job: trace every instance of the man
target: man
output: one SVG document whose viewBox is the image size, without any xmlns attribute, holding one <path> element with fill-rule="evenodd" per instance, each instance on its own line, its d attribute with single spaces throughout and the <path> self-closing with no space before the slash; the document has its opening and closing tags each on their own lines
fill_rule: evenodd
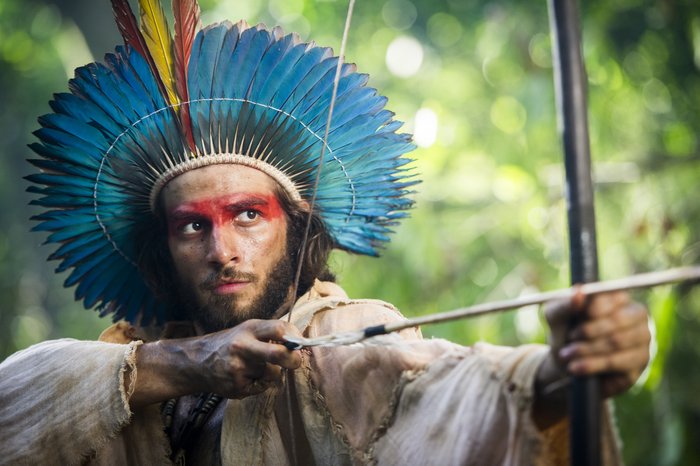
<svg viewBox="0 0 700 466">
<path fill-rule="evenodd" d="M 366 78 L 345 64 L 328 139 L 323 138 L 336 61 L 328 52 L 271 29 L 226 23 L 197 30 L 197 4 L 175 1 L 176 34 L 171 57 L 159 55 L 148 30 L 165 19 L 152 11 L 144 13 L 141 35 L 125 2 L 112 2 L 128 48 L 106 58 L 107 66 L 93 64 L 76 71 L 70 94 L 58 95 L 37 134 L 42 143 L 33 147 L 44 158 L 32 161 L 45 172 L 30 177 L 46 211 L 38 228 L 52 231 L 51 240 L 61 244 L 53 257 L 63 260 L 60 268 L 74 268 L 67 284 L 78 284 L 77 296 L 133 324 L 118 323 L 106 331 L 99 342 L 49 341 L 9 357 L 0 367 L 0 443 L 8 463 L 187 464 L 558 464 L 566 453 L 565 374 L 603 374 L 603 394 L 610 397 L 630 387 L 647 362 L 649 337 L 645 310 L 623 294 L 579 297 L 575 303 L 553 303 L 547 312 L 553 335 L 551 347 L 497 348 L 481 344 L 469 349 L 440 340 L 424 341 L 415 329 L 365 345 L 290 351 L 283 345 L 286 335 L 315 336 L 401 320 L 393 306 L 374 300 L 352 300 L 330 281 L 325 259 L 331 247 L 373 255 L 388 229 L 408 206 L 402 154 L 412 148 L 374 91 L 365 87 Z M 604 453 L 607 464 L 619 461 L 609 417 L 605 417 Z M 583 323 L 568 331 L 566 322 L 577 315 Z M 310 235 L 305 235 L 306 219 L 311 216 Z M 298 288 L 295 274 L 301 264 Z"/>
</svg>

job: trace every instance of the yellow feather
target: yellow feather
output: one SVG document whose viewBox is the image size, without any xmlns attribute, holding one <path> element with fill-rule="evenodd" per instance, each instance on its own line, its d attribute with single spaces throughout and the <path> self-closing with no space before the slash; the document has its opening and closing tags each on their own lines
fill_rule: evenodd
<svg viewBox="0 0 700 466">
<path fill-rule="evenodd" d="M 174 65 L 172 42 L 173 42 L 163 8 L 159 0 L 139 0 L 140 14 L 140 27 L 150 53 L 158 70 L 161 79 L 166 89 L 171 104 L 177 105 L 180 101 L 175 90 Z"/>
</svg>

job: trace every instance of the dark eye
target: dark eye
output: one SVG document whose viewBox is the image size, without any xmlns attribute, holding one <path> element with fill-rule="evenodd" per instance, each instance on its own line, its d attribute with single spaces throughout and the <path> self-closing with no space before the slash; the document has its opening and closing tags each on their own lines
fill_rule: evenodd
<svg viewBox="0 0 700 466">
<path fill-rule="evenodd" d="M 259 219 L 260 213 L 256 210 L 249 209 L 240 213 L 236 218 L 239 222 L 244 224 L 251 223 Z"/>
<path fill-rule="evenodd" d="M 200 222 L 195 221 L 187 224 L 182 227 L 182 232 L 185 234 L 192 234 L 196 233 L 200 231 L 204 228 L 203 224 Z"/>
</svg>

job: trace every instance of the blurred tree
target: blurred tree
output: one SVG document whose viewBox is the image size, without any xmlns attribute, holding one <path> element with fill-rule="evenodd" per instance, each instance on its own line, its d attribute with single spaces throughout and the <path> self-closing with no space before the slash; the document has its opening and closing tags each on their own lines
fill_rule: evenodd
<svg viewBox="0 0 700 466">
<path fill-rule="evenodd" d="M 463 0 L 390 0 L 357 3 L 346 57 L 372 76 L 370 84 L 380 89 L 418 143 L 413 170 L 425 181 L 415 189 L 417 205 L 410 219 L 398 227 L 394 239 L 380 260 L 337 254 L 331 260 L 349 294 L 387 299 L 412 316 L 537 290 L 565 286 L 568 279 L 561 145 L 556 131 L 546 2 Z M 593 0 L 583 3 L 584 56 L 589 74 L 589 110 L 596 185 L 601 270 L 604 279 L 698 261 L 700 210 L 698 131 L 700 124 L 700 5 L 690 0 L 668 1 L 634 0 L 611 2 Z M 107 323 L 75 302 L 43 260 L 51 251 L 39 246 L 41 235 L 25 233 L 31 226 L 21 177 L 31 169 L 25 162 L 36 116 L 48 111 L 50 92 L 63 91 L 74 68 L 101 56 L 120 42 L 107 0 L 4 0 L 0 4 L 0 116 L 4 136 L 0 140 L 0 287 L 0 356 L 44 339 L 65 336 L 93 339 Z M 626 460 L 630 464 L 700 464 L 700 403 L 695 395 L 700 388 L 694 368 L 700 359 L 700 292 L 690 286 L 639 293 L 654 317 L 657 337 L 654 362 L 636 388 L 617 402 Z M 338 49 L 346 8 L 346 2 L 298 0 L 202 0 L 205 24 L 227 18 L 275 24 Z M 481 339 L 507 344 L 542 341 L 546 336 L 535 308 L 424 329 L 424 333 L 468 344 Z"/>
</svg>

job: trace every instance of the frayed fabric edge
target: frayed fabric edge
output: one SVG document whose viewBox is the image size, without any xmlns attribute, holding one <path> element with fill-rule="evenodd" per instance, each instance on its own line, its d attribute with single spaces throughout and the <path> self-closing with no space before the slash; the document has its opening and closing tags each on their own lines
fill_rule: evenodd
<svg viewBox="0 0 700 466">
<path fill-rule="evenodd" d="M 124 411 L 117 416 L 117 426 L 105 435 L 98 435 L 91 450 L 80 455 L 80 460 L 75 462 L 69 462 L 70 465 L 89 464 L 99 456 L 101 450 L 118 435 L 121 430 L 129 423 L 133 415 L 132 411 L 129 404 L 129 398 L 133 393 L 135 388 L 136 372 L 136 350 L 144 342 L 137 340 L 129 343 L 123 355 L 118 374 L 118 382 L 120 397 Z M 130 379 L 129 387 L 125 387 L 125 378 L 128 370 L 133 375 Z"/>
<path fill-rule="evenodd" d="M 376 444 L 393 424 L 395 420 L 398 406 L 404 389 L 406 385 L 414 381 L 426 372 L 426 369 L 421 369 L 417 370 L 410 370 L 404 371 L 392 392 L 388 412 L 380 422 L 376 428 L 369 442 L 361 456 L 362 463 L 374 465 L 378 462 L 375 457 L 375 448 Z"/>
<path fill-rule="evenodd" d="M 137 376 L 136 357 L 136 350 L 144 342 L 137 340 L 128 344 L 119 372 L 119 389 L 123 406 L 127 414 L 127 419 L 131 417 L 133 413 L 131 409 L 129 401 L 135 389 Z M 125 388 L 125 385 L 127 374 L 130 374 L 129 381 L 129 386 Z"/>
</svg>

